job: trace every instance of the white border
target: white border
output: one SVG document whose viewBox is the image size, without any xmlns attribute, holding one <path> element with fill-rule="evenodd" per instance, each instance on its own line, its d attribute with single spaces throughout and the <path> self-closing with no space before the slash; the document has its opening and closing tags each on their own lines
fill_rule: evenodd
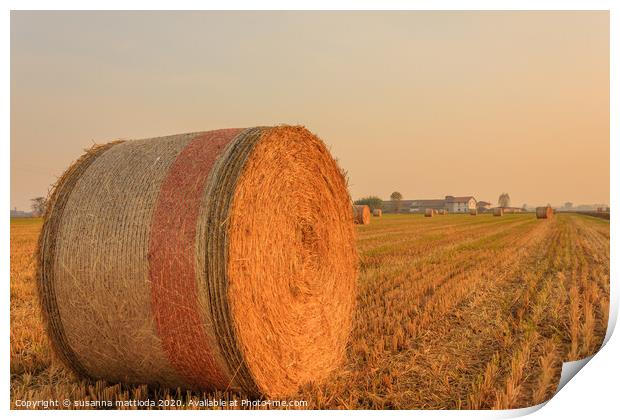
<svg viewBox="0 0 620 420">
<path fill-rule="evenodd" d="M 4 63 L 0 70 L 3 79 L 1 109 L 4 118 L 0 158 L 1 187 L 0 207 L 9 210 L 10 182 L 10 10 L 201 10 L 205 9 L 218 10 L 436 10 L 610 10 L 610 22 L 611 108 L 610 183 L 611 191 L 610 204 L 614 211 L 619 208 L 618 193 L 620 175 L 618 167 L 618 69 L 620 8 L 616 1 L 536 1 L 532 0 L 512 1 L 420 1 L 388 0 L 384 1 L 360 0 L 354 2 L 345 0 L 303 0 L 294 2 L 279 0 L 264 1 L 260 3 L 246 0 L 219 1 L 179 0 L 175 1 L 155 0 L 148 2 L 137 0 L 122 1 L 118 0 L 80 2 L 76 0 L 52 1 L 20 1 L 10 0 L 4 2 L 5 11 L 0 19 L 1 46 Z M 578 379 L 570 381 L 543 409 L 536 412 L 533 416 L 539 418 L 606 418 L 615 411 L 615 403 L 617 398 L 616 377 L 619 373 L 620 344 L 616 337 L 610 339 L 605 346 L 578 375 Z M 0 222 L 2 258 L 0 262 L 3 292 L 0 300 L 4 313 L 2 324 L 5 341 L 0 351 L 2 356 L 2 381 L 0 387 L 0 410 L 9 412 L 9 329 L 10 287 L 9 218 L 5 216 Z M 536 409 L 506 411 L 453 411 L 449 412 L 419 411 L 412 413 L 405 411 L 376 413 L 365 411 L 355 411 L 356 416 L 367 417 L 379 415 L 412 416 L 423 418 L 499 418 L 523 415 Z M 611 232 L 611 275 L 610 330 L 615 326 L 618 310 L 617 263 L 616 265 L 618 228 L 612 215 Z M 265 412 L 238 412 L 214 412 L 197 414 L 215 416 L 290 416 L 290 412 L 279 411 Z M 73 416 L 66 412 L 11 411 L 10 415 L 28 418 L 42 416 Z M 135 411 L 131 416 L 194 416 L 195 412 L 157 412 Z M 313 416 L 346 416 L 346 413 L 325 411 L 299 411 L 293 415 L 309 418 Z M 89 412 L 81 411 L 72 415 L 95 417 L 109 416 L 109 412 L 97 411 Z"/>
<path fill-rule="evenodd" d="M 6 2 L 9 10 L 611 10 L 614 2 L 610 0 L 566 0 L 562 1 L 544 0 L 537 1 L 533 0 L 438 0 L 434 1 L 426 0 L 357 0 L 353 2 L 349 0 L 299 0 L 294 2 L 283 0 L 267 0 L 263 1 L 241 0 L 218 1 L 184 0 L 150 0 L 146 6 L 144 1 L 138 0 L 93 0 L 86 2 L 82 2 L 75 0 L 57 0 L 53 2 L 44 0 L 10 0 Z"/>
</svg>

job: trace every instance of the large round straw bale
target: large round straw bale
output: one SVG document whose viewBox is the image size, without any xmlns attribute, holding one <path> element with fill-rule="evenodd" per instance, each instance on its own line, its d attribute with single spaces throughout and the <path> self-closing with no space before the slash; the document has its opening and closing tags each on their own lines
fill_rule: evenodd
<svg viewBox="0 0 620 420">
<path fill-rule="evenodd" d="M 355 223 L 365 225 L 370 223 L 371 214 L 370 209 L 368 205 L 354 205 L 353 207 L 354 219 Z"/>
<path fill-rule="evenodd" d="M 426 207 L 424 216 L 427 217 L 433 217 L 435 214 L 435 210 L 430 208 L 427 208 Z"/>
<path fill-rule="evenodd" d="M 382 210 L 380 209 L 373 209 L 372 213 L 374 217 L 382 217 Z"/>
<path fill-rule="evenodd" d="M 504 214 L 504 209 L 500 207 L 497 207 L 493 209 L 493 216 L 503 216 Z"/>
<path fill-rule="evenodd" d="M 50 339 L 59 357 L 79 375 L 116 382 L 145 383 L 190 389 L 243 391 L 252 395 L 291 395 L 303 384 L 324 379 L 342 360 L 351 326 L 355 299 L 357 263 L 355 232 L 345 178 L 321 140 L 302 127 L 281 126 L 243 129 L 229 129 L 107 144 L 90 150 L 63 174 L 51 195 L 39 244 L 38 289 Z"/>
<path fill-rule="evenodd" d="M 470 209 L 469 214 L 472 216 L 476 216 L 478 213 L 477 209 Z"/>
<path fill-rule="evenodd" d="M 544 207 L 537 207 L 536 210 L 536 217 L 539 219 L 547 219 L 553 217 L 553 210 L 550 206 L 546 206 Z"/>
</svg>

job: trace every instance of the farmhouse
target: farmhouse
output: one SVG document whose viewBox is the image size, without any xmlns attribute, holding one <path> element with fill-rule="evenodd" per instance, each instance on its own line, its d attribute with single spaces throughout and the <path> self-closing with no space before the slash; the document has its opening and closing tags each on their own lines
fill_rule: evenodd
<svg viewBox="0 0 620 420">
<path fill-rule="evenodd" d="M 476 210 L 477 200 L 472 196 L 457 197 L 448 195 L 443 199 L 427 199 L 405 200 L 390 200 L 384 202 L 383 211 L 387 213 L 424 213 L 426 209 L 443 210 L 452 213 L 469 213 L 470 210 Z"/>
<path fill-rule="evenodd" d="M 453 213 L 469 213 L 470 210 L 475 210 L 477 202 L 473 196 L 464 196 L 460 197 L 450 196 L 446 196 L 445 203 L 446 201 L 446 211 Z"/>
</svg>

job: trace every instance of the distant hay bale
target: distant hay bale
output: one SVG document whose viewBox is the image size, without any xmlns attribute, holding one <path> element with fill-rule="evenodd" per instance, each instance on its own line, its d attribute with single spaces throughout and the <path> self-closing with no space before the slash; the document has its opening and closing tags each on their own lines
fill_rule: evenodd
<svg viewBox="0 0 620 420">
<path fill-rule="evenodd" d="M 346 180 L 322 141 L 303 127 L 280 126 L 221 130 L 107 144 L 90 150 L 64 173 L 52 192 L 39 241 L 37 286 L 47 331 L 54 350 L 65 363 L 81 376 L 115 382 L 161 385 L 175 388 L 240 392 L 256 396 L 285 396 L 293 394 L 304 384 L 324 380 L 343 359 L 352 323 L 356 287 L 357 259 L 355 232 Z"/>
<path fill-rule="evenodd" d="M 470 209 L 469 214 L 472 216 L 476 216 L 478 213 L 477 209 Z"/>
<path fill-rule="evenodd" d="M 380 209 L 374 209 L 372 213 L 374 217 L 382 217 L 382 210 Z"/>
<path fill-rule="evenodd" d="M 504 209 L 500 207 L 498 207 L 493 209 L 493 216 L 503 216 L 504 214 Z"/>
<path fill-rule="evenodd" d="M 446 215 L 446 210 L 444 209 L 439 209 L 437 212 L 438 215 Z"/>
<path fill-rule="evenodd" d="M 436 214 L 435 210 L 430 208 L 426 208 L 424 216 L 427 217 L 432 217 Z"/>
<path fill-rule="evenodd" d="M 370 223 L 371 214 L 370 209 L 368 205 L 353 205 L 354 217 L 354 223 L 359 224 L 366 225 Z"/>
<path fill-rule="evenodd" d="M 553 210 L 550 206 L 546 206 L 544 207 L 537 207 L 536 210 L 536 215 L 537 219 L 548 219 L 553 217 Z"/>
</svg>

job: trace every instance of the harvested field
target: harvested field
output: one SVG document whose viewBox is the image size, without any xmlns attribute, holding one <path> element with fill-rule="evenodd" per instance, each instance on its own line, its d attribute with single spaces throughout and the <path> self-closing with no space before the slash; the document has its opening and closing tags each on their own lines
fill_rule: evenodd
<svg viewBox="0 0 620 420">
<path fill-rule="evenodd" d="M 421 215 L 385 215 L 368 226 L 358 226 L 358 250 L 362 261 L 358 281 L 359 294 L 352 335 L 348 345 L 345 363 L 324 384 L 306 386 L 293 399 L 307 401 L 307 408 L 401 408 L 436 409 L 518 408 L 548 400 L 557 386 L 562 361 L 580 359 L 594 353 L 600 347 L 606 330 L 609 302 L 609 221 L 578 214 L 560 214 L 542 224 L 531 214 L 513 214 L 498 218 L 486 213 L 474 218 L 455 215 L 426 219 Z M 17 399 L 126 400 L 180 400 L 183 405 L 206 398 L 243 399 L 245 395 L 224 392 L 205 394 L 77 379 L 53 357 L 43 331 L 36 297 L 34 253 L 41 220 L 18 219 L 11 221 L 11 407 Z"/>
<path fill-rule="evenodd" d="M 594 217 L 602 218 L 603 219 L 610 220 L 610 212 L 581 212 L 581 214 L 588 215 Z"/>
</svg>

